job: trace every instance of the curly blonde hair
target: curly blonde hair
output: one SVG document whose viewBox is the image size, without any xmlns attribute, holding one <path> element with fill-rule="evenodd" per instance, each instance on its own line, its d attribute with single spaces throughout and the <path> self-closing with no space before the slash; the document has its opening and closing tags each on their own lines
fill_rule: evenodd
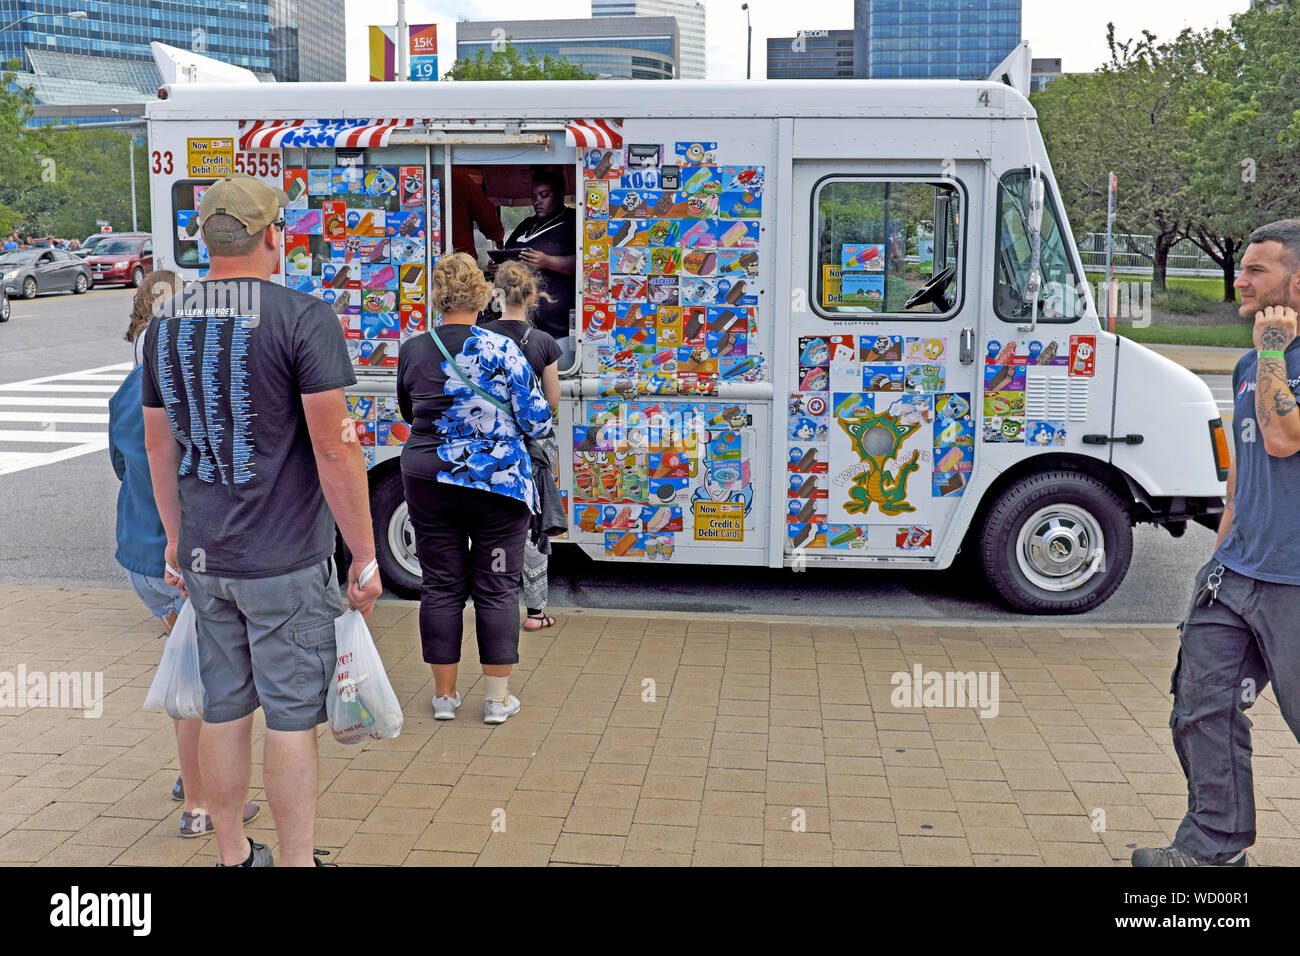
<svg viewBox="0 0 1300 956">
<path fill-rule="evenodd" d="M 156 270 L 145 276 L 134 296 L 128 329 L 124 337 L 126 342 L 133 343 L 145 329 L 154 317 L 156 308 L 161 301 L 172 298 L 179 294 L 184 285 L 184 280 L 180 275 L 169 270 Z"/>
<path fill-rule="evenodd" d="M 440 257 L 431 275 L 430 288 L 431 303 L 438 312 L 444 314 L 449 313 L 480 312 L 491 298 L 492 289 L 474 259 L 467 254 L 458 252 Z"/>
<path fill-rule="evenodd" d="M 541 300 L 553 301 L 553 297 L 545 292 L 539 291 L 536 272 L 527 264 L 517 260 L 511 260 L 500 265 L 495 276 L 493 298 L 498 310 L 504 312 L 505 307 L 519 308 L 524 306 L 531 312 Z"/>
</svg>

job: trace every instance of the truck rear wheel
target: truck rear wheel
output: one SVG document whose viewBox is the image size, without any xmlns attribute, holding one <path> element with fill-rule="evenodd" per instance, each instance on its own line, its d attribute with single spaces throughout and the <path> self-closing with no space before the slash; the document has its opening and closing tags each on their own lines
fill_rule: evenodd
<svg viewBox="0 0 1300 956">
<path fill-rule="evenodd" d="M 988 513 L 980 537 L 980 559 L 988 580 L 1007 603 L 1024 612 L 1055 614 L 1082 613 L 1100 605 L 1116 590 L 1127 572 L 1132 553 L 1132 529 L 1126 509 L 1109 488 L 1091 476 L 1065 471 L 1054 471 L 1025 477 L 1003 492 Z"/>
<path fill-rule="evenodd" d="M 421 576 L 415 545 L 413 526 L 410 521 L 400 471 L 394 471 L 375 485 L 371 495 L 371 509 L 377 560 L 382 577 L 388 588 L 402 597 L 416 599 L 419 595 Z"/>
</svg>

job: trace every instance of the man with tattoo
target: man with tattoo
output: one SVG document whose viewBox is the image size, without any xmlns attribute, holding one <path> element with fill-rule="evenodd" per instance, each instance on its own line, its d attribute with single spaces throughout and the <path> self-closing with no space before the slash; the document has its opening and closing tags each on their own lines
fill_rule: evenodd
<svg viewBox="0 0 1300 956">
<path fill-rule="evenodd" d="M 1188 781 L 1188 810 L 1169 847 L 1136 849 L 1133 866 L 1243 866 L 1256 834 L 1251 757 L 1251 723 L 1245 713 L 1271 681 L 1283 719 L 1300 740 L 1300 501 L 1300 416 L 1294 391 L 1300 386 L 1300 342 L 1297 338 L 1297 312 L 1300 308 L 1300 220 L 1283 220 L 1253 231 L 1235 285 L 1242 297 L 1241 316 L 1254 319 L 1254 350 L 1243 356 L 1233 372 L 1235 457 L 1228 474 L 1226 507 L 1220 523 L 1216 552 L 1196 578 L 1191 608 L 1182 626 L 1181 646 L 1171 685 L 1174 701 L 1170 722 L 1175 749 Z"/>
</svg>

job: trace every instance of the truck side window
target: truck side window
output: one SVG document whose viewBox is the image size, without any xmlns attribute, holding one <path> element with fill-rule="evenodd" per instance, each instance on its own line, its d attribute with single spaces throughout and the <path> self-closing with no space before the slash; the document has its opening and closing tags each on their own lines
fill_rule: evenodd
<svg viewBox="0 0 1300 956">
<path fill-rule="evenodd" d="M 835 319 L 868 314 L 895 314 L 920 319 L 935 319 L 952 314 L 961 298 L 960 246 L 964 212 L 961 193 L 951 182 L 899 181 L 848 177 L 823 179 L 814 191 L 813 309 L 824 317 Z"/>
<path fill-rule="evenodd" d="M 1006 322 L 1023 322 L 1030 318 L 1032 303 L 1025 301 L 1024 294 L 1030 270 L 1031 252 L 1027 213 L 1031 178 L 1029 170 L 1017 170 L 1004 175 L 999 183 L 994 304 L 996 314 Z M 1039 322 L 1069 322 L 1077 320 L 1086 310 L 1087 302 L 1079 276 L 1070 258 L 1050 183 L 1046 183 L 1045 198 L 1041 231 L 1039 311 Z"/>
<path fill-rule="evenodd" d="M 202 243 L 197 226 L 197 208 L 204 188 L 210 184 L 211 180 L 187 180 L 175 182 L 171 188 L 174 262 L 181 268 L 206 268 L 208 264 L 206 245 Z"/>
</svg>

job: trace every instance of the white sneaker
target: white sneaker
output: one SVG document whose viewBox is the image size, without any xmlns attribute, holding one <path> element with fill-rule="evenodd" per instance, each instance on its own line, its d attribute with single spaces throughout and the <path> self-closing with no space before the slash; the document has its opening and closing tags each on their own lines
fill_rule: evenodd
<svg viewBox="0 0 1300 956">
<path fill-rule="evenodd" d="M 454 696 L 438 696 L 433 698 L 432 704 L 435 719 L 442 720 L 450 720 L 455 718 L 455 711 L 460 707 L 462 700 L 458 693 Z"/>
<path fill-rule="evenodd" d="M 490 724 L 502 724 L 510 717 L 518 713 L 520 709 L 520 701 L 513 695 L 509 695 L 505 703 L 494 700 L 485 700 L 484 713 L 484 722 Z"/>
</svg>

